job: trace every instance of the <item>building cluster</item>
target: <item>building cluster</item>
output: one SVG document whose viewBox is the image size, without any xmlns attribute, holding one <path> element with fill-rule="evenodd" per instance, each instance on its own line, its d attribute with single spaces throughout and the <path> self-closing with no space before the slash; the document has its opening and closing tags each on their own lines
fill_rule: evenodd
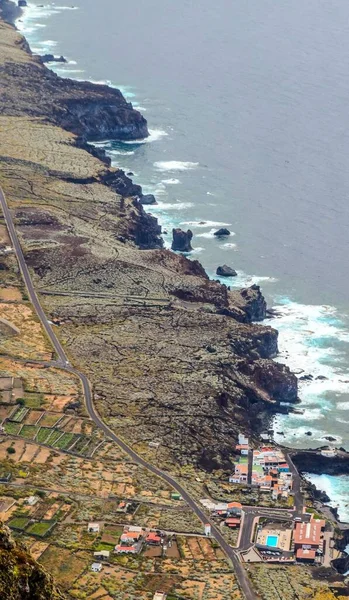
<svg viewBox="0 0 349 600">
<path fill-rule="evenodd" d="M 297 517 L 292 523 L 265 523 L 257 527 L 254 550 L 255 554 L 249 555 L 248 561 L 255 560 L 261 560 L 267 562 L 289 562 L 294 563 L 295 561 L 310 564 L 321 563 L 326 550 L 325 536 L 328 535 L 331 537 L 331 533 L 325 535 L 326 521 L 312 517 L 308 520 L 304 521 Z"/>
<path fill-rule="evenodd" d="M 212 517 L 218 518 L 222 521 L 224 521 L 225 525 L 231 529 L 235 529 L 240 527 L 242 512 L 242 507 L 241 503 L 237 502 L 222 503 L 215 503 L 205 500 L 201 500 L 202 504 L 204 504 L 211 512 Z M 205 530 L 206 535 L 211 534 L 206 532 L 206 525 Z"/>
<path fill-rule="evenodd" d="M 282 498 L 287 499 L 292 490 L 293 482 L 293 477 L 284 455 L 281 451 L 271 446 L 263 446 L 256 450 L 252 450 L 249 445 L 249 440 L 243 435 L 239 433 L 239 440 L 236 449 L 240 454 L 239 460 L 235 465 L 235 470 L 228 480 L 232 483 L 250 485 L 257 487 L 264 492 L 270 492 L 275 500 Z"/>
</svg>

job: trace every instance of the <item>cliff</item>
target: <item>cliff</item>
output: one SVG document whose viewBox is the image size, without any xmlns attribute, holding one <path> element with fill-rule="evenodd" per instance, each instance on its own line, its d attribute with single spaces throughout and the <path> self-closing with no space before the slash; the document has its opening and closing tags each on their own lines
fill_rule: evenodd
<svg viewBox="0 0 349 600">
<path fill-rule="evenodd" d="M 11 536 L 10 531 L 6 526 L 0 523 L 0 599 L 5 600 L 64 600 L 65 596 L 58 591 L 55 587 L 52 579 L 46 572 L 26 551 L 22 546 L 16 543 Z"/>
</svg>

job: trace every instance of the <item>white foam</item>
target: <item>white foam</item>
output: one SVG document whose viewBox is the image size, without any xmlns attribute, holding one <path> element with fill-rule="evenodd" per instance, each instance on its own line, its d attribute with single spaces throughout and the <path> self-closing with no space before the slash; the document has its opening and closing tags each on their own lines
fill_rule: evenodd
<svg viewBox="0 0 349 600">
<path fill-rule="evenodd" d="M 349 410 L 349 402 L 340 402 L 336 404 L 336 408 L 339 410 Z"/>
<path fill-rule="evenodd" d="M 201 227 L 199 228 L 206 227 L 217 227 L 226 227 L 231 226 L 231 224 L 222 222 L 210 221 L 201 220 L 199 221 L 185 221 L 181 223 L 183 225 L 193 227 Z"/>
<path fill-rule="evenodd" d="M 237 250 L 237 244 L 233 243 L 226 243 L 224 244 L 219 246 L 220 249 L 225 250 Z"/>
<path fill-rule="evenodd" d="M 155 168 L 160 171 L 184 171 L 188 170 L 193 169 L 199 166 L 199 163 L 194 162 L 174 161 L 158 161 L 153 164 Z"/>
<path fill-rule="evenodd" d="M 177 201 L 179 202 L 172 203 L 158 202 L 157 206 L 153 208 L 156 208 L 163 211 L 172 210 L 184 210 L 193 206 L 193 203 L 189 202 L 183 202 Z"/>
<path fill-rule="evenodd" d="M 326 492 L 330 499 L 329 506 L 337 507 L 340 520 L 345 523 L 349 522 L 349 509 L 348 505 L 349 487 L 349 475 L 343 475 L 339 476 L 319 475 L 305 473 L 305 478 L 315 485 L 317 489 Z"/>
<path fill-rule="evenodd" d="M 163 183 L 167 185 L 176 185 L 181 183 L 179 179 L 173 178 L 169 178 L 171 179 L 166 179 L 162 180 L 162 184 Z"/>
</svg>

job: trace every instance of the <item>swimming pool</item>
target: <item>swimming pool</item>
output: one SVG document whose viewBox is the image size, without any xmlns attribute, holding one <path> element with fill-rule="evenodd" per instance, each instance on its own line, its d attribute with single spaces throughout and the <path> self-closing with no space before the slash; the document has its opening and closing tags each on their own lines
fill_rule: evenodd
<svg viewBox="0 0 349 600">
<path fill-rule="evenodd" d="M 267 538 L 266 543 L 267 541 L 267 546 L 272 547 L 277 547 L 278 543 L 278 536 L 274 535 L 268 535 Z"/>
</svg>

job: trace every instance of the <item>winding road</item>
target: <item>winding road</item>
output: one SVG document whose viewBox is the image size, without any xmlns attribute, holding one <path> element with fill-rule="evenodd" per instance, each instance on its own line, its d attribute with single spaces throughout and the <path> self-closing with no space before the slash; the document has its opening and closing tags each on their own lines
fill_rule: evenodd
<svg viewBox="0 0 349 600">
<path fill-rule="evenodd" d="M 108 438 L 115 442 L 134 462 L 168 483 L 179 493 L 203 524 L 210 522 L 212 536 L 219 545 L 233 566 L 239 585 L 247 600 L 258 600 L 252 588 L 244 567 L 240 562 L 234 549 L 230 546 L 214 523 L 212 523 L 201 508 L 177 480 L 170 475 L 145 460 L 112 431 L 100 417 L 94 407 L 91 386 L 86 376 L 71 365 L 63 348 L 44 312 L 34 288 L 32 281 L 14 225 L 13 220 L 2 189 L 0 187 L 0 202 L 11 241 L 28 293 L 31 302 L 34 307 L 43 327 L 55 350 L 58 360 L 45 364 L 61 368 L 77 376 L 82 383 L 87 411 L 94 422 L 105 434 Z"/>
</svg>

